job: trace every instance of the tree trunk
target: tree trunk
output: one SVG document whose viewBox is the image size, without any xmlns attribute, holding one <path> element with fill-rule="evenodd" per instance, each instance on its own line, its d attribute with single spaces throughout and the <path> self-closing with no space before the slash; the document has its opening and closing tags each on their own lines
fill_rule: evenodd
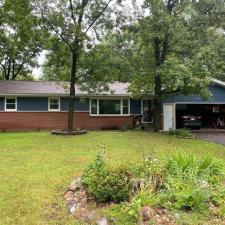
<svg viewBox="0 0 225 225">
<path fill-rule="evenodd" d="M 161 102 L 160 98 L 158 98 L 156 97 L 153 102 L 154 106 L 154 114 L 153 112 L 154 118 L 154 131 L 157 132 L 161 129 Z"/>
<path fill-rule="evenodd" d="M 69 104 L 68 115 L 68 125 L 67 127 L 68 131 L 73 131 L 74 127 L 73 125 L 74 119 L 74 109 L 75 89 L 75 85 L 77 69 L 77 52 L 76 50 L 72 52 L 72 64 L 71 73 L 70 90 Z"/>
<path fill-rule="evenodd" d="M 158 71 L 161 64 L 160 44 L 160 40 L 157 36 L 154 41 L 155 53 L 155 82 L 154 80 L 155 86 L 155 97 L 153 103 L 153 107 L 154 113 L 153 111 L 154 119 L 154 131 L 156 132 L 160 130 L 161 128 L 161 99 L 162 87 L 162 83 L 160 75 Z"/>
</svg>

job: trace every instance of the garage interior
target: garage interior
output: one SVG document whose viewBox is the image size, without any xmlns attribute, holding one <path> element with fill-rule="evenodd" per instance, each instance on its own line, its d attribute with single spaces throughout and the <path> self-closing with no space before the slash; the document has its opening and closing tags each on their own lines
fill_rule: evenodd
<svg viewBox="0 0 225 225">
<path fill-rule="evenodd" d="M 225 104 L 176 104 L 176 128 L 184 128 L 182 116 L 202 116 L 201 121 L 202 125 L 201 128 L 216 129 L 225 129 Z"/>
</svg>

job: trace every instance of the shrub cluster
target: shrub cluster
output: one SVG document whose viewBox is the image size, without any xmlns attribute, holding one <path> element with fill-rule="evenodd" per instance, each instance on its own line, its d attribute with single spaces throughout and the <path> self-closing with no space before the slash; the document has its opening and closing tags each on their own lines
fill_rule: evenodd
<svg viewBox="0 0 225 225">
<path fill-rule="evenodd" d="M 89 166 L 82 176 L 82 182 L 86 187 L 90 196 L 94 198 L 97 203 L 106 202 L 113 202 L 118 203 L 126 201 L 131 202 L 125 205 L 126 211 L 130 214 L 137 216 L 139 208 L 147 204 L 151 206 L 162 207 L 170 209 L 190 211 L 192 210 L 199 211 L 208 210 L 211 203 L 221 208 L 219 214 L 225 215 L 225 210 L 223 206 L 225 203 L 225 187 L 222 183 L 223 179 L 223 165 L 218 161 L 207 156 L 201 159 L 197 159 L 192 155 L 188 155 L 177 153 L 163 161 L 159 161 L 155 157 L 148 158 L 139 163 L 133 164 L 127 164 L 114 168 L 107 167 L 103 157 L 99 155 L 93 164 Z"/>
<path fill-rule="evenodd" d="M 98 155 L 97 159 L 89 166 L 85 172 L 82 177 L 82 181 L 83 185 L 87 188 L 89 195 L 94 198 L 97 203 L 101 203 L 112 202 L 117 203 L 129 200 L 129 198 L 131 183 L 131 175 L 126 168 L 122 166 L 115 168 L 110 168 L 106 166 L 105 161 L 102 155 Z"/>
<path fill-rule="evenodd" d="M 190 131 L 190 130 L 183 128 L 181 129 L 171 130 L 165 133 L 167 134 L 182 138 L 190 138 L 190 139 L 194 138 L 194 136 Z"/>
</svg>

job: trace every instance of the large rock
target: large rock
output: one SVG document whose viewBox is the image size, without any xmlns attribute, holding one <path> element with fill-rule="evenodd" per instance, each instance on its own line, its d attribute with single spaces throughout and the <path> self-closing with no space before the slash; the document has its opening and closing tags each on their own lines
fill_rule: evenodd
<svg viewBox="0 0 225 225">
<path fill-rule="evenodd" d="M 71 191 L 75 192 L 79 190 L 83 189 L 82 183 L 81 182 L 81 178 L 79 178 L 77 179 L 70 184 L 69 191 Z"/>
<path fill-rule="evenodd" d="M 74 197 L 74 192 L 70 191 L 69 191 L 65 193 L 64 198 L 66 199 L 72 197 Z"/>
<path fill-rule="evenodd" d="M 107 218 L 103 217 L 103 218 L 98 219 L 96 222 L 97 225 L 109 225 Z"/>
<path fill-rule="evenodd" d="M 145 206 L 141 208 L 140 213 L 141 218 L 143 222 L 150 221 L 152 218 L 153 220 L 154 214 L 154 210 L 151 208 L 147 206 Z"/>
</svg>

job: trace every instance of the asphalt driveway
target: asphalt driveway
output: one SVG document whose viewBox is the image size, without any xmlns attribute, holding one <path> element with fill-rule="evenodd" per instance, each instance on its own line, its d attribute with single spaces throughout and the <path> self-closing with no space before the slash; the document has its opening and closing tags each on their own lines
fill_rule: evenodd
<svg viewBox="0 0 225 225">
<path fill-rule="evenodd" d="M 223 145 L 225 146 L 225 132 L 192 132 L 195 134 L 196 138 L 197 138 L 208 141 Z"/>
</svg>

